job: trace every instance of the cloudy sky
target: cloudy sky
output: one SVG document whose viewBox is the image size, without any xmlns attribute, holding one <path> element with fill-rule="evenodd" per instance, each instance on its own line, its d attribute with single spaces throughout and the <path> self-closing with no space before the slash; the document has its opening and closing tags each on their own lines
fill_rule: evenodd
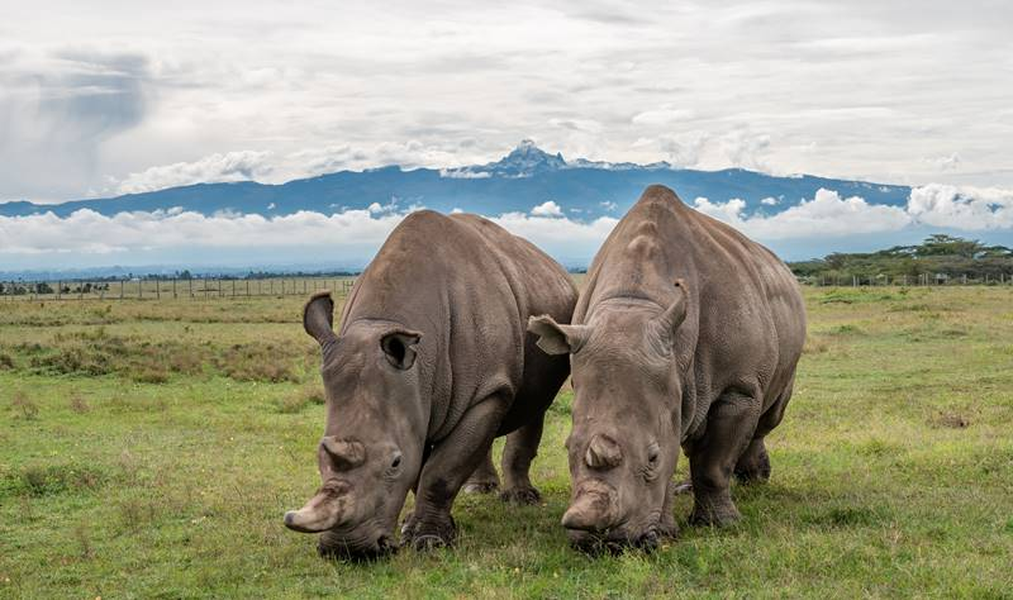
<svg viewBox="0 0 1013 600">
<path fill-rule="evenodd" d="M 522 138 L 533 137 L 546 150 L 608 161 L 668 161 L 681 166 L 710 169 L 737 166 L 779 174 L 806 173 L 913 185 L 946 184 L 987 188 L 994 195 L 1013 188 L 1013 35 L 1013 4 L 1004 0 L 941 1 L 811 0 L 639 2 L 304 2 L 190 1 L 146 3 L 105 0 L 20 3 L 0 1 L 0 200 L 55 201 L 138 191 L 205 180 L 252 179 L 269 182 L 342 169 L 392 164 L 442 167 L 485 162 L 500 157 Z"/>
</svg>

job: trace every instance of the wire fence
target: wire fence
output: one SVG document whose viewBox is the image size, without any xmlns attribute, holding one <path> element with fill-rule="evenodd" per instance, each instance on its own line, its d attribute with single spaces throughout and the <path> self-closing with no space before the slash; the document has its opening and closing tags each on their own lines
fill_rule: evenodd
<svg viewBox="0 0 1013 600">
<path fill-rule="evenodd" d="M 338 295 L 348 295 L 354 284 L 354 277 L 300 277 L 296 278 L 269 278 L 247 279 L 225 278 L 139 278 L 91 281 L 80 280 L 66 281 L 0 281 L 0 301 L 37 300 L 66 301 L 87 300 L 170 300 L 185 299 L 196 300 L 227 299 L 261 297 L 304 296 L 320 291 L 329 290 Z"/>
<path fill-rule="evenodd" d="M 320 291 L 329 290 L 338 295 L 347 296 L 355 282 L 355 277 L 298 277 L 290 278 L 273 277 L 269 278 L 135 278 L 116 280 L 18 281 L 0 281 L 0 301 L 37 300 L 67 301 L 84 300 L 206 300 L 262 297 L 305 296 Z M 1013 273 L 981 276 L 932 274 L 908 275 L 843 275 L 798 277 L 801 284 L 819 287 L 922 286 L 987 285 L 1013 285 Z"/>
<path fill-rule="evenodd" d="M 1000 273 L 995 275 L 986 274 L 982 275 L 970 275 L 930 274 L 924 273 L 916 275 L 887 275 L 883 274 L 869 275 L 819 275 L 799 277 L 799 281 L 804 284 L 820 287 L 852 287 L 875 286 L 936 286 L 973 285 L 1013 285 L 1013 274 Z"/>
</svg>

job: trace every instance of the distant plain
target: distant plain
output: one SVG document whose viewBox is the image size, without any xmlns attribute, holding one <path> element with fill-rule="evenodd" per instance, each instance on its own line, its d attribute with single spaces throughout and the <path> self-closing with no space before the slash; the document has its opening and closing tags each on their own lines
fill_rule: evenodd
<svg viewBox="0 0 1013 600">
<path fill-rule="evenodd" d="M 280 517 L 303 501 L 318 485 L 314 453 L 325 419 L 316 345 L 301 329 L 301 297 L 9 302 L 0 304 L 0 598 L 375 597 L 604 597 L 713 595 L 723 597 L 864 596 L 1010 597 L 1013 577 L 1013 287 L 806 288 L 810 329 L 796 390 L 783 424 L 768 437 L 774 474 L 769 484 L 732 489 L 744 520 L 728 530 L 686 527 L 691 499 L 682 495 L 675 506 L 682 533 L 650 556 L 635 552 L 591 559 L 568 548 L 559 521 L 570 493 L 564 449 L 572 394 L 565 389 L 552 407 L 533 477 L 545 500 L 540 507 L 509 507 L 491 496 L 461 495 L 454 509 L 461 536 L 456 548 L 424 554 L 402 551 L 387 561 L 349 565 L 318 559 L 314 537 L 286 531 Z M 680 460 L 676 479 L 686 478 L 686 461 Z"/>
</svg>

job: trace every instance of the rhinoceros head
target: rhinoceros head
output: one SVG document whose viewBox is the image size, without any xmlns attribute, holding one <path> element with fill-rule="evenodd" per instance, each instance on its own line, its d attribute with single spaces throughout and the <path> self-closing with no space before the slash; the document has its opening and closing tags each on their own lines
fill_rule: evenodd
<svg viewBox="0 0 1013 600">
<path fill-rule="evenodd" d="M 305 330 L 321 344 L 323 356 L 322 373 L 327 401 L 327 419 L 325 433 L 318 447 L 317 457 L 322 486 L 301 510 L 287 512 L 284 521 L 290 529 L 309 533 L 322 532 L 319 548 L 322 554 L 357 557 L 381 554 L 394 548 L 393 531 L 408 492 L 415 483 L 422 464 L 428 413 L 420 400 L 418 367 L 415 363 L 421 334 L 389 321 L 365 320 L 350 324 L 340 338 L 332 331 L 333 303 L 329 295 L 318 295 L 308 303 L 304 312 Z"/>
<path fill-rule="evenodd" d="M 665 311 L 644 301 L 618 299 L 600 304 L 586 325 L 559 325 L 548 317 L 531 318 L 528 329 L 539 336 L 538 345 L 549 354 L 571 353 L 573 393 L 572 431 L 567 441 L 572 487 L 571 504 L 561 520 L 575 546 L 590 549 L 636 545 L 652 549 L 661 535 L 672 533 L 663 525 L 672 518 L 661 519 L 678 454 L 682 387 L 673 339 L 686 314 L 686 295 L 681 281 L 677 298 Z"/>
</svg>

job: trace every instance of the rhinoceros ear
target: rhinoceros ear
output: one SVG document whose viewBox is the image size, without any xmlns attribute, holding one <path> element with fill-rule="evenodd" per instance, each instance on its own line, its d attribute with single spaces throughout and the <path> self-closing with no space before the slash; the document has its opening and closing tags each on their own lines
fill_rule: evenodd
<svg viewBox="0 0 1013 600">
<path fill-rule="evenodd" d="M 688 302 L 688 290 L 684 280 L 680 278 L 675 281 L 674 284 L 678 296 L 659 318 L 659 322 L 663 330 L 671 334 L 675 332 L 685 319 L 687 314 Z"/>
<path fill-rule="evenodd" d="M 303 323 L 305 331 L 322 345 L 326 344 L 335 340 L 336 336 L 333 331 L 333 316 L 334 304 L 329 291 L 314 294 L 304 307 Z"/>
<path fill-rule="evenodd" d="M 577 352 L 588 338 L 590 333 L 590 328 L 585 325 L 559 325 L 550 315 L 529 317 L 527 331 L 536 334 L 539 338 L 536 343 L 545 353 L 552 355 L 558 355 Z"/>
<path fill-rule="evenodd" d="M 410 330 L 395 330 L 384 335 L 381 339 L 381 346 L 389 363 L 396 368 L 402 370 L 407 370 L 411 368 L 416 360 L 417 354 L 415 347 L 421 340 L 422 333 Z"/>
</svg>

